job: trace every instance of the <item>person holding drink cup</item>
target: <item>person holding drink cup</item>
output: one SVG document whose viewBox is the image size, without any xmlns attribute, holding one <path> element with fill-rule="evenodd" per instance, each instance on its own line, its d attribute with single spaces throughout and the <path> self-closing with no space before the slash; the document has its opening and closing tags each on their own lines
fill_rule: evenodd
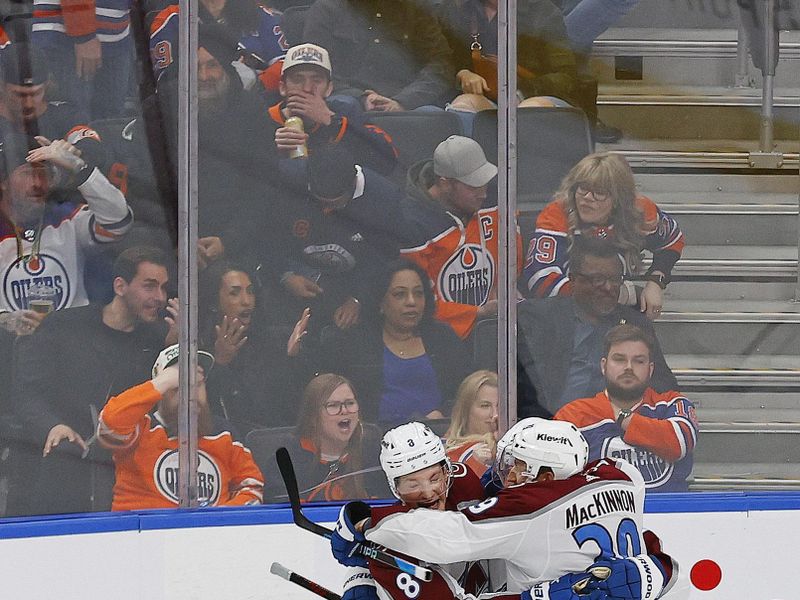
<svg viewBox="0 0 800 600">
<path fill-rule="evenodd" d="M 111 184 L 96 166 L 72 144 L 62 139 L 52 141 L 42 136 L 37 136 L 34 141 L 26 136 L 13 134 L 5 136 L 0 158 L 0 279 L 3 283 L 0 292 L 0 326 L 19 335 L 32 333 L 48 313 L 61 308 L 86 305 L 89 301 L 84 284 L 84 266 L 87 254 L 98 249 L 103 244 L 115 241 L 124 235 L 132 225 L 133 217 L 123 194 Z M 87 204 L 72 201 L 76 191 Z"/>
</svg>

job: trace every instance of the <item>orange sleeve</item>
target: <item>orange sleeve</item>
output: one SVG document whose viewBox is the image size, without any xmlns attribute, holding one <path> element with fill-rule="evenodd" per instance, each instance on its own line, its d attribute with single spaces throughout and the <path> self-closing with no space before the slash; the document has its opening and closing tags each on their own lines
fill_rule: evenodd
<svg viewBox="0 0 800 600">
<path fill-rule="evenodd" d="M 556 200 L 546 205 L 537 218 L 535 226 L 536 230 L 543 230 L 561 233 L 567 233 L 569 228 L 567 215 L 560 201 Z"/>
<path fill-rule="evenodd" d="M 606 402 L 608 405 L 608 412 L 605 407 L 598 406 L 598 400 L 596 397 L 589 399 L 580 399 L 570 402 L 559 409 L 553 417 L 554 420 L 567 421 L 573 423 L 576 427 L 580 428 L 592 425 L 605 418 L 613 418 L 613 413 L 610 408 L 610 403 Z"/>
<path fill-rule="evenodd" d="M 675 424 L 667 419 L 659 419 L 647 417 L 635 412 L 630 419 L 628 427 L 623 437 L 624 441 L 632 445 L 646 448 L 667 461 L 674 462 L 681 458 L 681 447 L 675 431 Z"/>
<path fill-rule="evenodd" d="M 162 397 L 150 380 L 142 384 L 133 387 L 110 399 L 102 410 L 99 416 L 101 436 L 107 437 L 112 446 L 119 446 L 120 441 L 126 440 L 130 441 L 131 436 L 135 435 L 137 427 L 147 414 Z"/>
<path fill-rule="evenodd" d="M 461 339 L 465 339 L 471 332 L 475 324 L 479 307 L 477 306 L 451 302 L 437 301 L 435 316 L 436 318 L 449 324 L 454 331 Z"/>
<path fill-rule="evenodd" d="M 95 7 L 95 0 L 61 0 L 62 11 L 66 34 L 71 37 L 93 37 L 97 29 Z"/>
<path fill-rule="evenodd" d="M 231 475 L 229 482 L 229 497 L 220 505 L 237 506 L 263 503 L 263 494 L 264 478 L 258 467 L 252 458 L 251 453 L 238 442 L 233 442 L 230 458 Z"/>
</svg>

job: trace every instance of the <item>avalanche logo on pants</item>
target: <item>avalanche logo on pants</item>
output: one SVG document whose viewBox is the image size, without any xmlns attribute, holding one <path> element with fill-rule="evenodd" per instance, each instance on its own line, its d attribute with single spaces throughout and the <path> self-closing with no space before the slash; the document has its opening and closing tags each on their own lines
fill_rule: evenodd
<svg viewBox="0 0 800 600">
<path fill-rule="evenodd" d="M 438 289 L 441 296 L 445 301 L 478 306 L 482 305 L 487 301 L 494 278 L 495 266 L 493 256 L 477 244 L 465 244 L 445 263 L 439 274 L 438 281 Z"/>
<path fill-rule="evenodd" d="M 164 451 L 155 463 L 153 477 L 157 488 L 163 496 L 174 503 L 178 503 L 179 460 L 178 449 Z M 201 505 L 216 505 L 220 495 L 220 470 L 212 458 L 204 451 L 198 449 L 198 500 Z"/>
</svg>

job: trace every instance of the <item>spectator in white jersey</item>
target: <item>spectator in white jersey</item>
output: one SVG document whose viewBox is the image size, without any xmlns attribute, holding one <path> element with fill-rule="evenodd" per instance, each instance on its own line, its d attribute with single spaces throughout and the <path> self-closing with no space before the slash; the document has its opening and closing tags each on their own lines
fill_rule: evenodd
<svg viewBox="0 0 800 600">
<path fill-rule="evenodd" d="M 0 174 L 0 271 L 3 283 L 0 295 L 0 312 L 13 313 L 0 318 L 7 330 L 12 322 L 18 333 L 28 333 L 40 322 L 30 316 L 31 301 L 43 296 L 50 300 L 46 311 L 85 305 L 89 302 L 84 284 L 84 266 L 87 254 L 100 248 L 102 244 L 116 241 L 130 228 L 133 217 L 124 197 L 95 166 L 83 158 L 75 146 L 64 140 L 51 141 L 41 136 L 36 138 L 40 147 L 28 151 L 30 139 L 24 136 L 5 136 L 0 164 L 4 168 Z M 86 203 L 81 205 L 64 199 L 75 188 Z"/>
<path fill-rule="evenodd" d="M 515 430 L 513 442 L 505 444 L 498 466 L 505 487 L 498 494 L 449 512 L 420 509 L 383 518 L 364 503 L 354 502 L 343 506 L 331 543 L 335 558 L 344 564 L 354 564 L 354 546 L 366 540 L 431 563 L 442 564 L 483 559 L 500 559 L 506 561 L 507 593 L 491 597 L 507 600 L 563 600 L 581 598 L 573 590 L 574 583 L 586 578 L 582 593 L 599 600 L 617 598 L 653 600 L 662 596 L 673 583 L 674 561 L 661 551 L 659 539 L 651 532 L 642 532 L 644 483 L 638 471 L 624 461 L 599 460 L 587 465 L 588 445 L 576 427 L 570 423 L 531 418 L 521 430 Z M 608 567 L 608 573 L 597 572 L 597 566 Z M 587 569 L 582 575 L 569 575 Z M 420 590 L 420 582 L 412 581 Z"/>
</svg>

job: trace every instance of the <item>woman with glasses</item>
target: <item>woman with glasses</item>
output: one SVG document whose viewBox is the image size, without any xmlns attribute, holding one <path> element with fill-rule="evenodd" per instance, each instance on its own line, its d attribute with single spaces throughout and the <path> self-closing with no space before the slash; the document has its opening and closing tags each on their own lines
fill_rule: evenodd
<svg viewBox="0 0 800 600">
<path fill-rule="evenodd" d="M 354 381 L 362 396 L 362 408 L 368 421 L 394 426 L 412 419 L 436 419 L 443 418 L 461 380 L 471 371 L 470 358 L 462 342 L 447 324 L 434 320 L 435 303 L 429 277 L 421 267 L 407 260 L 398 260 L 387 266 L 369 297 L 365 298 L 364 321 L 350 330 L 340 331 L 324 340 L 319 357 L 320 366 L 325 370 L 344 374 Z"/>
<path fill-rule="evenodd" d="M 571 294 L 572 290 L 568 267 L 568 253 L 576 236 L 589 236 L 610 240 L 617 249 L 624 266 L 625 283 L 620 290 L 619 303 L 629 305 L 636 305 L 652 320 L 659 316 L 663 303 L 663 291 L 670 280 L 671 271 L 681 255 L 684 245 L 683 234 L 676 220 L 656 206 L 649 198 L 637 195 L 633 174 L 625 158 L 612 153 L 594 153 L 582 159 L 565 177 L 553 201 L 544 208 L 537 218 L 535 231 L 527 252 L 524 275 L 530 297 L 545 297 Z M 652 263 L 639 279 L 645 282 L 643 287 L 634 286 L 630 279 L 642 271 L 642 249 L 652 254 Z"/>
<path fill-rule="evenodd" d="M 384 496 L 388 493 L 377 464 L 378 450 L 378 431 L 373 427 L 365 427 L 360 420 L 359 404 L 352 384 L 343 376 L 331 373 L 323 373 L 311 380 L 304 390 L 297 427 L 287 447 L 292 458 L 302 501 L 335 501 L 346 499 Z M 265 499 L 280 502 L 286 501 L 285 490 L 274 459 L 270 457 L 265 469 L 267 485 Z"/>
<path fill-rule="evenodd" d="M 497 373 L 486 370 L 480 370 L 471 374 L 463 380 L 458 390 L 451 418 L 450 426 L 445 435 L 447 456 L 452 461 L 466 464 L 479 478 L 492 463 L 499 434 L 498 423 L 498 406 L 499 402 Z"/>
</svg>

